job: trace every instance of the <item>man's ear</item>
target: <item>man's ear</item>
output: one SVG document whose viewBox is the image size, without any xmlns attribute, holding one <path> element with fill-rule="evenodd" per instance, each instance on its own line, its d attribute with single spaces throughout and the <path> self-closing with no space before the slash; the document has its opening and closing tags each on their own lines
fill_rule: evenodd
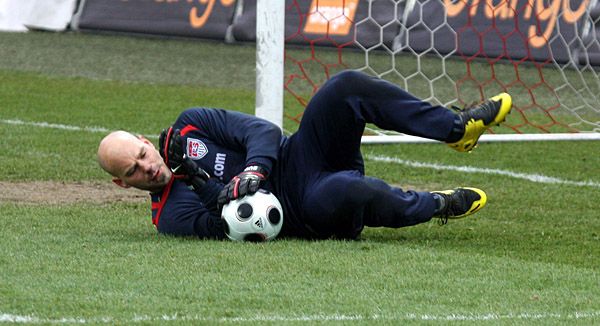
<svg viewBox="0 0 600 326">
<path fill-rule="evenodd" d="M 123 188 L 130 188 L 131 186 L 127 184 L 121 179 L 117 178 L 114 178 L 113 177 L 112 182 L 119 186 Z"/>
</svg>

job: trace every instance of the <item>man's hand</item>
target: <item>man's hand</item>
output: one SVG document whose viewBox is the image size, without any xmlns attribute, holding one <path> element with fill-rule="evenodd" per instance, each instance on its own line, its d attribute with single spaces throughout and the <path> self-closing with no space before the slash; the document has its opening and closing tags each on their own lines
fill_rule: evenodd
<svg viewBox="0 0 600 326">
<path fill-rule="evenodd" d="M 167 129 L 163 129 L 160 135 L 159 140 L 159 150 L 160 154 L 163 158 L 168 167 L 176 174 L 185 174 L 185 171 L 179 171 L 184 161 L 184 149 L 179 129 L 173 129 L 171 126 Z"/>
<path fill-rule="evenodd" d="M 231 201 L 257 192 L 262 184 L 266 179 L 266 170 L 257 165 L 247 166 L 245 170 L 233 178 L 222 190 L 219 195 L 218 200 L 219 205 L 224 205 Z"/>
<path fill-rule="evenodd" d="M 208 173 L 196 164 L 192 159 L 188 157 L 184 154 L 183 161 L 181 165 L 177 169 L 177 173 L 182 174 L 186 176 L 185 182 L 196 192 L 200 191 L 204 186 L 210 177 Z"/>
<path fill-rule="evenodd" d="M 159 151 L 165 162 L 174 174 L 186 176 L 185 182 L 192 187 L 195 191 L 201 189 L 209 178 L 208 173 L 201 168 L 190 158 L 184 153 L 183 141 L 179 129 L 174 129 L 171 127 L 162 131 L 159 138 Z"/>
</svg>

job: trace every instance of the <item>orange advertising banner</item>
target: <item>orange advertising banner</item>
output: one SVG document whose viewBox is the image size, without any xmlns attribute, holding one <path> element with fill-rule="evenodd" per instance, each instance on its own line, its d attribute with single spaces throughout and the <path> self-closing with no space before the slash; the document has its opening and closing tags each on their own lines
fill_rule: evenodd
<svg viewBox="0 0 600 326">
<path fill-rule="evenodd" d="M 481 57 L 493 60 L 503 59 L 543 61 L 552 60 L 565 63 L 573 59 L 573 55 L 582 44 L 573 42 L 581 31 L 584 19 L 590 0 L 503 0 L 499 1 L 485 0 L 442 0 L 438 1 L 418 0 L 410 13 L 407 25 L 412 27 L 402 35 L 403 47 L 407 47 L 419 52 L 430 50 L 432 46 L 438 53 L 452 53 L 466 58 Z M 447 28 L 438 28 L 446 22 Z"/>
<path fill-rule="evenodd" d="M 86 0 L 81 11 L 78 25 L 80 29 L 91 29 L 150 34 L 224 39 L 227 29 L 232 23 L 236 0 L 92 0 Z"/>
<path fill-rule="evenodd" d="M 285 0 L 285 43 L 337 47 L 357 47 L 370 50 L 405 51 L 459 56 L 469 59 L 474 58 L 540 61 L 554 60 L 558 62 L 589 61 L 595 65 L 600 65 L 600 50 L 594 29 L 600 30 L 596 25 L 584 35 L 584 23 L 600 6 L 596 4 L 592 9 L 592 0 L 416 0 L 411 2 L 382 0 Z M 256 40 L 256 0 L 86 0 L 79 16 L 79 28 L 111 31 L 206 38 L 252 42 Z"/>
</svg>

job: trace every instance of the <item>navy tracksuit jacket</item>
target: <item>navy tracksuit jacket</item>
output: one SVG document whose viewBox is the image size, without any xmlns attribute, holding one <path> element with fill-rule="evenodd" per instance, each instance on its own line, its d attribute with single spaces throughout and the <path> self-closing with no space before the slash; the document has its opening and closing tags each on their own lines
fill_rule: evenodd
<svg viewBox="0 0 600 326">
<path fill-rule="evenodd" d="M 434 199 L 429 192 L 404 191 L 399 188 L 390 186 L 381 180 L 364 175 L 364 166 L 360 148 L 361 137 L 366 123 L 373 123 L 381 128 L 442 141 L 449 138 L 456 114 L 442 106 L 435 106 L 420 100 L 389 82 L 352 71 L 347 71 L 338 74 L 325 83 L 308 104 L 297 132 L 286 138 L 274 124 L 250 115 L 217 109 L 196 108 L 184 111 L 173 125 L 173 129 L 180 129 L 185 142 L 187 154 L 212 177 L 200 195 L 189 190 L 183 181 L 173 178 L 163 192 L 152 194 L 153 221 L 160 233 L 179 235 L 193 235 L 209 238 L 224 238 L 216 205 L 216 198 L 223 185 L 249 165 L 260 164 L 270 172 L 265 187 L 279 198 L 284 210 L 284 224 L 280 235 L 305 238 L 356 238 L 364 227 L 404 227 L 428 221 L 432 218 L 435 207 Z"/>
</svg>

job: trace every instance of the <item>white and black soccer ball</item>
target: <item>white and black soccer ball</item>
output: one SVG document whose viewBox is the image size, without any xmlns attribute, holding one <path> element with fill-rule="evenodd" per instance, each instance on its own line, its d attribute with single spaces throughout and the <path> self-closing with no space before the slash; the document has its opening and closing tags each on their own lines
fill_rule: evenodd
<svg viewBox="0 0 600 326">
<path fill-rule="evenodd" d="M 224 221 L 224 225 L 225 233 L 230 240 L 237 241 L 244 241 L 259 242 L 272 240 L 278 235 L 281 230 L 283 222 L 283 212 L 281 204 L 273 194 L 265 190 L 261 189 L 253 195 L 252 194 L 230 202 L 223 207 L 221 216 Z"/>
</svg>

